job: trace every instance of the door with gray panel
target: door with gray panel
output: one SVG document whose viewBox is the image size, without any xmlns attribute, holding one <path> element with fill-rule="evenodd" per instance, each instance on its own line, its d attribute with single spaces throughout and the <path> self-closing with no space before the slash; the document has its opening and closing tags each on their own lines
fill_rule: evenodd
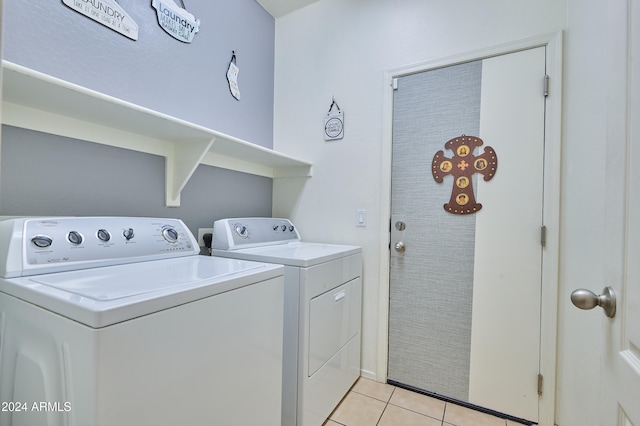
<svg viewBox="0 0 640 426">
<path fill-rule="evenodd" d="M 398 78 L 394 93 L 392 175 L 392 187 L 388 380 L 532 421 L 538 418 L 537 382 L 540 352 L 540 303 L 542 248 L 539 234 L 542 226 L 544 174 L 544 99 L 545 47 L 519 52 L 427 71 Z"/>
</svg>

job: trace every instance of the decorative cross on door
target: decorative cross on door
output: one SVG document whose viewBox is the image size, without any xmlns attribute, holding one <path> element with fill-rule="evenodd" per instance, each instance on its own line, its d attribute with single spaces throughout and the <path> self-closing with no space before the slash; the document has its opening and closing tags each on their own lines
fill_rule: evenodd
<svg viewBox="0 0 640 426">
<path fill-rule="evenodd" d="M 477 156 L 473 155 L 475 148 L 484 144 L 481 138 L 462 135 L 446 142 L 445 148 L 452 150 L 455 155 L 451 158 L 445 157 L 442 150 L 438 151 L 433 158 L 432 167 L 432 173 L 436 182 L 443 183 L 443 176 L 450 175 L 454 176 L 454 183 L 449 203 L 444 204 L 444 209 L 451 213 L 463 215 L 476 213 L 482 208 L 482 204 L 476 202 L 472 182 L 472 174 L 479 173 L 483 175 L 485 181 L 491 180 L 494 176 L 497 169 L 497 156 L 494 150 L 489 146 L 485 147 L 483 154 Z"/>
</svg>

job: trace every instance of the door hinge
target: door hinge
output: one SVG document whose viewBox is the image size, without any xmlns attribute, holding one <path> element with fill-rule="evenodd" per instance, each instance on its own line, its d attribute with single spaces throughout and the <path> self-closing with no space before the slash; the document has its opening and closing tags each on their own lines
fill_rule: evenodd
<svg viewBox="0 0 640 426">
<path fill-rule="evenodd" d="M 544 379 L 542 374 L 538 374 L 538 382 L 537 380 L 538 386 L 537 391 L 539 396 L 542 396 L 543 392 L 543 381 Z"/>
<path fill-rule="evenodd" d="M 547 239 L 547 227 L 543 225 L 541 228 L 540 241 L 543 248 L 546 247 Z"/>
<path fill-rule="evenodd" d="M 544 97 L 548 97 L 549 95 L 549 76 L 545 74 L 544 79 L 543 93 Z"/>
<path fill-rule="evenodd" d="M 393 78 L 392 81 L 391 85 L 393 89 L 394 90 L 398 90 L 398 80 L 397 78 Z"/>
</svg>

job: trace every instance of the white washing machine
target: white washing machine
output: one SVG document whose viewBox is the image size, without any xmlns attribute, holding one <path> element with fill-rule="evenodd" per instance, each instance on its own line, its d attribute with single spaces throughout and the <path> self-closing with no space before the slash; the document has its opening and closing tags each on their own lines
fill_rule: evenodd
<svg viewBox="0 0 640 426">
<path fill-rule="evenodd" d="M 198 255 L 199 245 L 185 225 L 177 219 L 95 217 L 13 219 L 0 222 L 0 418 L 2 426 L 84 426 L 281 425 L 281 388 L 284 267 L 276 265 Z"/>
<path fill-rule="evenodd" d="M 213 228 L 212 255 L 285 265 L 285 293 L 283 375 L 283 426 L 319 426 L 324 422 L 360 375 L 361 330 L 362 256 L 361 247 L 303 242 L 293 224 L 287 219 L 257 218 L 237 218 L 215 221 Z"/>
</svg>

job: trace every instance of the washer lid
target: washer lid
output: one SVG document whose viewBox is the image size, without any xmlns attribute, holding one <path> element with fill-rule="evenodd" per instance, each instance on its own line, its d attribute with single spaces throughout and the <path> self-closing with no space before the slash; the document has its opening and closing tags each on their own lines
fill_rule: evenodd
<svg viewBox="0 0 640 426">
<path fill-rule="evenodd" d="M 245 259 L 254 261 L 283 264 L 289 266 L 306 267 L 315 265 L 333 260 L 353 254 L 361 253 L 362 249 L 358 246 L 352 246 L 305 242 L 295 241 L 290 243 L 256 247 L 236 250 L 212 250 L 212 254 L 216 256 L 230 257 L 238 259 Z"/>
<path fill-rule="evenodd" d="M 97 328 L 138 317 L 282 275 L 282 266 L 233 259 L 224 259 L 198 255 L 187 257 L 65 272 L 6 280 L 0 278 L 0 291 L 4 292 L 92 327 Z"/>
<path fill-rule="evenodd" d="M 137 296 L 150 293 L 177 291 L 181 288 L 196 284 L 205 280 L 219 280 L 229 275 L 249 272 L 265 266 L 260 264 L 236 262 L 203 262 L 198 258 L 192 258 L 185 262 L 168 261 L 164 262 L 146 262 L 135 265 L 127 265 L 120 268 L 100 268 L 93 271 L 83 270 L 31 277 L 30 281 L 57 289 L 96 301 L 109 301 Z"/>
</svg>

